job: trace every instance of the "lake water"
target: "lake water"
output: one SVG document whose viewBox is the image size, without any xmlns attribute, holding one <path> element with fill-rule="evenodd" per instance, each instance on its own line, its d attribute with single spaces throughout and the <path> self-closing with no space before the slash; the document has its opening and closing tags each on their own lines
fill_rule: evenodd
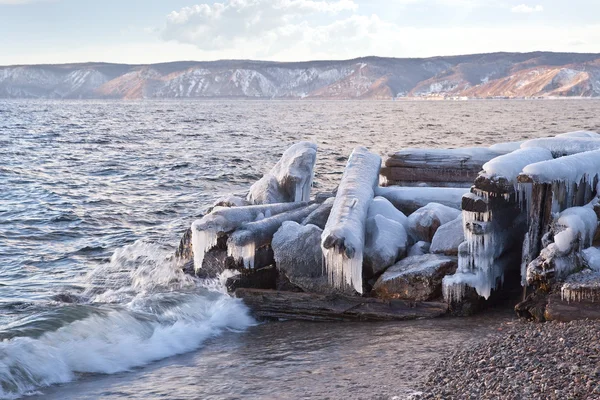
<svg viewBox="0 0 600 400">
<path fill-rule="evenodd" d="M 377 324 L 318 324 L 294 322 L 255 324 L 242 304 L 223 293 L 219 282 L 198 282 L 176 270 L 170 260 L 183 230 L 217 198 L 229 193 L 242 193 L 275 163 L 286 147 L 300 140 L 313 140 L 319 147 L 314 191 L 335 187 L 352 147 L 363 144 L 381 155 L 405 147 L 484 146 L 499 142 L 545 136 L 575 130 L 600 130 L 600 100 L 424 102 L 182 101 L 0 101 L 0 399 L 28 396 L 47 399 L 194 398 L 402 398 L 413 390 L 439 354 L 489 333 L 511 317 L 504 314 L 467 320 L 443 320 Z"/>
</svg>

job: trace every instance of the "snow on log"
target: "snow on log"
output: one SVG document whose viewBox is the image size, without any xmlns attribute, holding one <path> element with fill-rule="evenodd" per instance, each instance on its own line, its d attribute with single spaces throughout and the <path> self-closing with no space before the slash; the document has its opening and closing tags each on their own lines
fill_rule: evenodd
<svg viewBox="0 0 600 400">
<path fill-rule="evenodd" d="M 555 158 L 566 156 L 589 151 L 600 150 L 600 140 L 592 138 L 566 137 L 552 137 L 550 138 L 541 138 L 529 140 L 525 142 L 521 145 L 521 148 L 541 147 L 551 151 Z"/>
<path fill-rule="evenodd" d="M 374 197 L 374 191 L 378 181 L 381 159 L 378 155 L 371 153 L 364 147 L 357 147 L 351 154 L 341 180 L 331 212 L 323 233 L 321 242 L 328 276 L 333 286 L 337 288 L 342 288 L 346 285 L 351 286 L 359 293 L 363 293 L 362 282 L 362 268 L 365 237 L 365 225 L 370 204 Z"/>
<path fill-rule="evenodd" d="M 394 185 L 412 186 L 420 183 L 429 184 L 433 186 L 463 186 L 468 187 L 476 177 L 483 164 L 493 158 L 505 153 L 484 148 L 464 148 L 462 149 L 405 149 L 389 155 L 381 172 L 383 179 L 383 185 L 387 186 Z"/>
<path fill-rule="evenodd" d="M 519 149 L 513 152 L 495 158 L 484 164 L 482 174 L 492 179 L 498 179 L 503 178 L 510 183 L 516 183 L 517 178 L 523 169 L 530 164 L 554 159 L 552 154 L 549 150 L 542 148 L 535 147 Z"/>
<path fill-rule="evenodd" d="M 504 142 L 495 144 L 490 146 L 489 148 L 490 150 L 504 154 L 512 152 L 519 149 L 521 145 L 521 144 L 525 142 L 525 140 L 521 141 L 511 142 Z"/>
<path fill-rule="evenodd" d="M 458 209 L 461 207 L 462 197 L 469 190 L 464 188 L 430 187 L 377 187 L 375 195 L 383 197 L 390 201 L 394 206 L 406 215 L 408 215 L 420 208 L 425 206 L 430 203 L 438 203 L 450 207 Z"/>
<path fill-rule="evenodd" d="M 550 183 L 561 181 L 569 182 L 579 184 L 584 180 L 591 183 L 600 176 L 600 150 L 582 152 L 552 160 L 539 162 L 526 166 L 519 177 L 519 182 Z M 600 139 L 598 142 L 600 149 Z"/>
<path fill-rule="evenodd" d="M 194 255 L 194 267 L 196 271 L 202 268 L 205 254 L 212 248 L 216 246 L 218 238 L 227 234 L 233 231 L 245 223 L 254 221 L 267 217 L 298 208 L 307 206 L 307 203 L 299 202 L 301 203 L 285 203 L 249 206 L 237 207 L 215 207 L 212 212 L 193 222 L 191 227 L 192 233 L 192 247 Z"/>
<path fill-rule="evenodd" d="M 230 234 L 227 243 L 227 249 L 228 255 L 237 261 L 242 261 L 245 268 L 250 269 L 254 269 L 254 262 L 256 250 L 261 247 L 269 244 L 272 240 L 273 236 L 285 221 L 300 222 L 320 206 L 318 204 L 314 204 L 309 206 L 280 213 L 257 221 L 245 223 Z"/>
<path fill-rule="evenodd" d="M 310 198 L 310 193 L 314 172 L 314 166 L 316 161 L 317 147 L 314 143 L 306 142 L 300 142 L 289 147 L 283 154 L 281 158 L 275 165 L 270 172 L 266 174 L 250 188 L 247 199 L 251 204 L 270 204 L 275 203 L 308 201 Z"/>
</svg>

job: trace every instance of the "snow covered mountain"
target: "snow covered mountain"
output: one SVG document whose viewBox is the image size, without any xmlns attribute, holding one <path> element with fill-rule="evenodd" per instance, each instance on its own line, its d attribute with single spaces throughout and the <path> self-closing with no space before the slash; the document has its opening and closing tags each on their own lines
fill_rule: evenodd
<svg viewBox="0 0 600 400">
<path fill-rule="evenodd" d="M 56 65 L 0 66 L 0 98 L 106 98 L 129 99 L 152 98 L 273 98 L 296 99 L 308 98 L 321 99 L 387 99 L 405 97 L 434 98 L 491 98 L 500 97 L 517 98 L 574 96 L 600 97 L 600 54 L 549 53 L 537 52 L 533 53 L 499 53 L 417 59 L 367 57 L 353 60 L 285 63 L 237 60 L 226 60 L 210 62 L 180 62 L 146 65 L 133 65 L 98 63 Z"/>
</svg>

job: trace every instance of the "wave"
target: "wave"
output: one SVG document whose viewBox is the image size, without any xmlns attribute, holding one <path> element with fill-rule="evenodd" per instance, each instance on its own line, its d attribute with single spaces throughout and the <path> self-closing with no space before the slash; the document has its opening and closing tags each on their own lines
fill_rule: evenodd
<svg viewBox="0 0 600 400">
<path fill-rule="evenodd" d="M 139 241 L 115 251 L 109 263 L 93 271 L 82 279 L 86 289 L 79 295 L 84 304 L 70 304 L 14 322 L 0 332 L 0 399 L 14 399 L 49 385 L 73 381 L 79 374 L 90 373 L 109 374 L 126 371 L 166 357 L 198 349 L 206 339 L 217 336 L 225 330 L 242 331 L 255 323 L 241 301 L 228 296 L 217 280 L 206 284 L 186 276 L 174 266 L 160 246 Z"/>
</svg>

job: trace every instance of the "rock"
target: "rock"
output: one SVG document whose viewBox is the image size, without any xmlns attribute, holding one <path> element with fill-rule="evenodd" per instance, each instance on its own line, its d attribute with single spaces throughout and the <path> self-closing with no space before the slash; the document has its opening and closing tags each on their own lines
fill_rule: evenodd
<svg viewBox="0 0 600 400">
<path fill-rule="evenodd" d="M 407 257 L 416 256 L 427 254 L 431 251 L 430 250 L 431 243 L 423 241 L 419 241 L 409 248 L 408 252 L 407 253 Z"/>
<path fill-rule="evenodd" d="M 382 215 L 376 215 L 366 220 L 366 231 L 365 248 L 363 262 L 363 277 L 367 279 L 380 275 L 389 267 L 406 254 L 407 246 L 407 234 L 403 225 Z"/>
<path fill-rule="evenodd" d="M 275 289 L 277 285 L 277 270 L 275 266 L 271 265 L 266 267 L 260 268 L 255 270 L 243 269 L 240 274 L 235 275 L 227 279 L 225 285 L 227 288 L 228 292 L 235 292 L 236 289 L 241 288 L 264 289 Z"/>
<path fill-rule="evenodd" d="M 444 276 L 455 272 L 457 267 L 457 258 L 455 257 L 430 254 L 419 256 L 414 256 L 403 259 L 386 270 L 378 280 L 374 286 L 373 291 L 377 297 L 392 299 L 404 299 L 418 301 L 426 301 L 435 299 L 441 297 L 442 293 L 442 280 Z"/>
<path fill-rule="evenodd" d="M 458 255 L 458 247 L 465 241 L 463 225 L 462 213 L 458 218 L 439 227 L 434 235 L 431 243 L 430 252 L 435 254 L 454 255 Z"/>
<path fill-rule="evenodd" d="M 442 225 L 457 219 L 461 212 L 460 210 L 456 209 L 436 203 L 430 203 L 425 206 L 417 210 L 408 217 L 409 234 L 414 238 L 421 241 L 432 242 L 433 237 L 438 228 Z"/>
<path fill-rule="evenodd" d="M 280 273 L 286 276 L 290 283 L 308 292 L 331 294 L 333 290 L 323 272 L 323 256 L 320 244 L 322 229 L 314 225 L 301 225 L 292 221 L 283 222 L 281 227 L 275 234 L 271 243 L 274 253 L 275 262 Z"/>
<path fill-rule="evenodd" d="M 308 201 L 310 197 L 310 189 L 312 184 L 313 174 L 313 169 L 316 161 L 317 147 L 315 144 L 308 142 L 301 142 L 293 145 L 284 152 L 281 158 L 272 169 L 251 187 L 247 197 L 247 201 L 253 204 L 268 204 L 284 202 L 291 202 Z"/>
<path fill-rule="evenodd" d="M 191 239 L 192 235 L 192 231 L 190 227 L 184 233 L 180 241 L 180 243 L 175 253 L 175 257 L 179 265 L 186 264 L 188 261 L 193 260 L 193 251 Z"/>
<path fill-rule="evenodd" d="M 335 197 L 329 197 L 315 210 L 310 214 L 302 221 L 302 225 L 307 225 L 311 224 L 323 229 L 328 219 L 332 209 Z"/>
</svg>

